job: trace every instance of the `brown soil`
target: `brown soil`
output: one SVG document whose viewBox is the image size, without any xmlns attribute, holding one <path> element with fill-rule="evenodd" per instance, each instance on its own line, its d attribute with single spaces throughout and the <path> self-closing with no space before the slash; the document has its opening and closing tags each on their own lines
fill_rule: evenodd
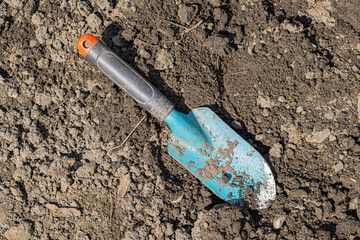
<svg viewBox="0 0 360 240">
<path fill-rule="evenodd" d="M 358 110 L 360 67 L 360 6 L 356 0 L 309 0 L 305 1 L 255 0 L 192 0 L 161 1 L 123 0 L 46 1 L 40 0 L 0 0 L 0 239 L 286 239 L 359 239 L 360 231 L 359 189 L 360 185 L 360 122 Z M 166 125 L 149 116 L 120 150 L 107 151 L 121 142 L 146 113 L 128 96 L 79 55 L 75 47 L 76 40 L 84 33 L 92 33 L 100 38 L 140 72 L 175 104 L 179 110 L 186 112 L 195 107 L 208 106 L 250 143 L 269 161 L 276 176 L 278 196 L 270 208 L 259 211 L 240 206 L 230 206 L 219 199 L 168 155 L 167 146 L 170 131 Z"/>
</svg>

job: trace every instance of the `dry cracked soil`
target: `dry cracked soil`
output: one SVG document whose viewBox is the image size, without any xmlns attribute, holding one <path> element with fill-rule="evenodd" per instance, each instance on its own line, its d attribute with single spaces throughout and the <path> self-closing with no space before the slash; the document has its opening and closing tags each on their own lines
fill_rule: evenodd
<svg viewBox="0 0 360 240">
<path fill-rule="evenodd" d="M 159 0 L 155 1 L 129 0 L 0 0 L 0 240 L 45 239 L 262 239 L 360 239 L 360 211 L 359 207 L 360 169 L 359 83 L 360 73 L 360 6 L 357 0 Z M 166 152 L 170 131 L 165 124 L 153 118 L 79 54 L 75 47 L 76 40 L 84 33 L 90 33 L 100 38 L 171 100 L 179 110 L 186 112 L 195 107 L 208 106 L 267 159 L 276 177 L 277 198 L 268 209 L 261 210 L 229 205 L 215 196 Z M 144 115 L 145 119 L 124 146 L 115 150 L 108 150 L 120 144 Z"/>
</svg>

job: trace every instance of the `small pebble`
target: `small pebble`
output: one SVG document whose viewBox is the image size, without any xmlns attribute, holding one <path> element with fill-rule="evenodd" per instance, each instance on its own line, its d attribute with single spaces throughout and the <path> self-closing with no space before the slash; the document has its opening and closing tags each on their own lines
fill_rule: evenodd
<svg viewBox="0 0 360 240">
<path fill-rule="evenodd" d="M 305 74 L 305 78 L 308 79 L 313 79 L 314 77 L 314 73 L 312 72 L 308 72 Z"/>
<path fill-rule="evenodd" d="M 276 229 L 282 228 L 281 227 L 285 221 L 286 217 L 284 216 L 279 216 L 275 217 L 275 218 L 273 222 L 273 227 Z"/>
<path fill-rule="evenodd" d="M 5 2 L 12 7 L 15 8 L 19 9 L 23 7 L 25 2 L 26 1 L 18 0 L 6 0 Z"/>
<path fill-rule="evenodd" d="M 278 99 L 278 101 L 284 103 L 282 102 L 286 102 L 286 100 L 284 96 L 280 96 Z"/>
<path fill-rule="evenodd" d="M 19 94 L 17 90 L 18 89 L 13 88 L 9 88 L 8 91 L 8 96 L 12 98 L 17 98 Z"/>
<path fill-rule="evenodd" d="M 40 69 L 45 69 L 49 67 L 49 60 L 46 58 L 41 58 L 41 59 L 37 61 L 37 64 Z"/>
<path fill-rule="evenodd" d="M 102 24 L 102 19 L 101 21 L 100 17 L 93 13 L 89 15 L 86 19 L 87 22 L 89 26 L 93 29 L 97 28 L 98 26 Z"/>
<path fill-rule="evenodd" d="M 303 112 L 304 109 L 301 107 L 297 107 L 296 112 L 296 113 L 300 113 Z"/>
<path fill-rule="evenodd" d="M 139 55 L 146 59 L 150 59 L 151 56 L 149 52 L 147 51 L 142 47 L 143 48 L 140 48 L 138 52 L 139 52 Z"/>
<path fill-rule="evenodd" d="M 157 70 L 164 70 L 173 68 L 174 66 L 173 64 L 174 60 L 170 53 L 165 50 L 161 50 L 156 54 L 155 59 L 155 63 L 154 68 Z"/>
<path fill-rule="evenodd" d="M 331 142 L 336 140 L 336 136 L 332 135 L 329 136 L 329 141 L 331 141 Z"/>
<path fill-rule="evenodd" d="M 338 161 L 333 167 L 334 171 L 337 172 L 341 171 L 343 169 L 344 165 L 342 162 L 343 161 Z"/>
<path fill-rule="evenodd" d="M 276 157 L 277 158 L 281 158 L 283 148 L 281 144 L 277 143 L 275 143 L 272 147 L 269 152 L 270 156 Z"/>
<path fill-rule="evenodd" d="M 354 198 L 350 201 L 349 206 L 349 210 L 357 210 L 358 208 L 358 197 Z"/>
<path fill-rule="evenodd" d="M 43 13 L 39 12 L 36 13 L 32 15 L 32 20 L 31 18 L 32 24 L 33 24 L 37 26 L 45 23 L 45 17 Z"/>
<path fill-rule="evenodd" d="M 349 138 L 346 138 L 342 140 L 342 144 L 345 150 L 349 150 L 349 149 L 353 148 L 356 142 L 355 141 L 352 137 L 347 137 Z"/>
</svg>

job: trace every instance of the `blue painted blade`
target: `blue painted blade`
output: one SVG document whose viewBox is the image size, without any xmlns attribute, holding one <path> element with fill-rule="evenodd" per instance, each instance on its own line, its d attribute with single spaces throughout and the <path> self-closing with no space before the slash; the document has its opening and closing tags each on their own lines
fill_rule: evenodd
<svg viewBox="0 0 360 240">
<path fill-rule="evenodd" d="M 276 193 L 275 182 L 271 171 L 268 165 L 260 154 L 247 142 L 242 138 L 226 124 L 212 111 L 208 108 L 198 108 L 185 115 L 175 110 L 169 114 L 165 121 L 172 130 L 168 146 L 169 153 L 174 158 L 199 179 L 217 195 L 224 200 L 232 203 L 236 203 L 248 200 L 250 197 L 255 199 L 258 209 L 266 208 L 270 202 L 275 199 Z"/>
</svg>

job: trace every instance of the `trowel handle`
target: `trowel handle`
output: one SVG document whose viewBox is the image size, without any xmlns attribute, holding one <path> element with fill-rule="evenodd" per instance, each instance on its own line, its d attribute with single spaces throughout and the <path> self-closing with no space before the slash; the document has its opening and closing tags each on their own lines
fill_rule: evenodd
<svg viewBox="0 0 360 240">
<path fill-rule="evenodd" d="M 148 82 L 128 64 L 118 56 L 99 39 L 89 34 L 86 34 L 79 38 L 76 45 L 81 54 L 98 68 L 108 77 L 155 117 L 160 120 L 164 120 L 174 108 L 174 105 L 162 94 L 153 86 Z"/>
</svg>

